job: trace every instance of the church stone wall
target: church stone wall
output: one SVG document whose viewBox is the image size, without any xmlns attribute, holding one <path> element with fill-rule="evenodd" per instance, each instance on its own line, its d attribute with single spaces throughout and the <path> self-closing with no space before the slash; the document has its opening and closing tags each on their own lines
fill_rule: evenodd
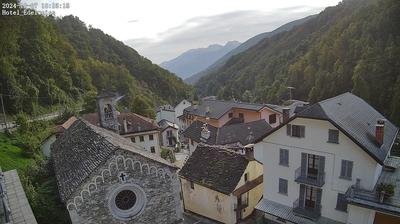
<svg viewBox="0 0 400 224">
<path fill-rule="evenodd" d="M 114 155 L 93 174 L 87 180 L 73 195 L 66 204 L 71 216 L 72 223 L 105 223 L 109 224 L 114 223 L 149 223 L 153 224 L 160 223 L 182 223 L 182 210 L 179 196 L 180 192 L 180 185 L 175 170 L 167 166 L 163 165 L 141 156 L 122 150 L 118 150 Z M 109 207 L 109 199 L 114 189 L 126 183 L 132 183 L 139 186 L 144 190 L 146 197 L 146 204 L 142 213 L 130 220 L 121 220 L 114 217 Z M 121 173 L 126 174 L 125 182 L 121 179 Z"/>
</svg>

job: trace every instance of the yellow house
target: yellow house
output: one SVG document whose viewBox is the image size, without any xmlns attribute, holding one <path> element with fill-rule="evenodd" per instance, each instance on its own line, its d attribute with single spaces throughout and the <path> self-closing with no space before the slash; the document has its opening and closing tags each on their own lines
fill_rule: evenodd
<svg viewBox="0 0 400 224">
<path fill-rule="evenodd" d="M 208 218 L 220 222 L 230 224 L 237 223 L 241 220 L 245 219 L 252 214 L 256 205 L 262 197 L 263 187 L 262 165 L 258 162 L 254 160 L 250 153 L 243 153 L 247 151 L 243 147 L 199 145 L 179 172 L 183 198 L 183 204 L 185 210 Z"/>
</svg>

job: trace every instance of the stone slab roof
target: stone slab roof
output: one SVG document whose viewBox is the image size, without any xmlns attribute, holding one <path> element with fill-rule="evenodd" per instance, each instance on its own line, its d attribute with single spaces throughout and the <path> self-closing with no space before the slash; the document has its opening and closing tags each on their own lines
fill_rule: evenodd
<svg viewBox="0 0 400 224">
<path fill-rule="evenodd" d="M 155 121 L 149 118 L 147 118 L 138 114 L 130 112 L 122 112 L 117 115 L 118 122 L 121 128 L 120 133 L 121 135 L 128 134 L 143 132 L 158 130 L 159 128 Z M 83 113 L 82 118 L 88 121 L 92 124 L 98 126 L 100 126 L 100 122 L 98 113 L 87 113 L 89 114 L 84 114 Z M 123 130 L 124 124 L 124 119 L 126 119 L 127 123 L 127 131 Z"/>
<path fill-rule="evenodd" d="M 214 119 L 218 119 L 220 118 L 231 110 L 236 108 L 237 109 L 244 109 L 248 110 L 259 111 L 264 108 L 266 107 L 270 109 L 271 110 L 275 110 L 276 112 L 276 108 L 271 106 L 271 105 L 251 103 L 233 101 L 211 100 L 207 99 L 202 101 L 203 102 L 199 105 L 193 105 L 185 109 L 184 108 L 184 113 L 186 113 L 195 115 L 200 116 L 207 116 L 210 118 Z M 210 108 L 209 112 L 206 112 L 206 108 Z"/>
<path fill-rule="evenodd" d="M 383 144 L 380 147 L 375 140 L 375 125 L 379 119 L 385 119 L 385 117 L 362 99 L 348 92 L 337 96 L 324 100 L 306 108 L 289 119 L 289 122 L 299 117 L 304 118 L 327 120 L 331 122 L 335 126 L 350 138 L 374 159 L 382 165 L 393 144 L 398 132 L 398 128 L 394 124 L 387 120 L 385 123 Z M 274 131 L 285 126 L 287 124 L 280 124 Z M 272 133 L 273 131 L 262 137 L 256 140 L 260 141 L 268 135 Z"/>
<path fill-rule="evenodd" d="M 51 147 L 51 155 L 61 199 L 65 201 L 69 198 L 80 185 L 97 167 L 103 163 L 118 149 L 126 150 L 147 158 L 169 167 L 177 168 L 165 160 L 149 152 L 140 149 L 128 140 L 115 133 L 91 124 L 83 119 L 79 119 L 72 124 L 70 128 L 53 143 Z"/>
<path fill-rule="evenodd" d="M 244 156 L 223 147 L 219 146 L 199 145 L 187 161 L 178 174 L 183 178 L 200 185 L 211 189 L 228 195 L 232 193 L 238 184 L 249 162 Z"/>
<path fill-rule="evenodd" d="M 264 120 L 259 120 L 257 121 L 228 125 L 219 128 L 209 125 L 207 126 L 210 133 L 210 137 L 205 143 L 212 145 L 223 145 L 235 143 L 241 143 L 242 145 L 246 145 L 254 142 L 255 140 L 273 130 L 273 128 Z M 186 137 L 191 139 L 197 142 L 201 142 L 201 132 L 204 122 L 198 121 L 194 121 L 182 134 Z"/>
<path fill-rule="evenodd" d="M 206 140 L 201 140 L 201 132 L 202 128 L 205 123 L 200 121 L 196 120 L 188 127 L 182 132 L 182 135 L 193 140 L 194 141 L 199 143 L 201 142 L 212 145 L 216 143 L 216 138 L 218 130 L 218 128 L 211 125 L 207 125 L 207 127 L 210 132 L 210 137 Z"/>
<path fill-rule="evenodd" d="M 2 187 L 0 186 L 0 194 L 5 192 L 8 205 L 11 212 L 10 215 L 10 223 L 15 224 L 37 224 L 37 223 L 22 186 L 20 179 L 16 170 L 7 171 L 2 174 L 0 169 L 0 182 L 4 180 L 4 185 L 5 189 L 1 189 Z M 2 223 L 1 211 L 0 207 L 0 223 Z M 2 178 L 1 175 L 5 175 Z M 2 204 L 0 201 L 0 205 Z"/>
</svg>

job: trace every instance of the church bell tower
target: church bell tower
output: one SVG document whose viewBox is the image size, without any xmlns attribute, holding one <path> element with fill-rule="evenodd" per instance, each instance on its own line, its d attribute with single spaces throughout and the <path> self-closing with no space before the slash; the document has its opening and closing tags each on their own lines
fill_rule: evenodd
<svg viewBox="0 0 400 224">
<path fill-rule="evenodd" d="M 119 133 L 119 125 L 117 117 L 116 104 L 123 96 L 120 96 L 116 93 L 109 91 L 103 91 L 98 95 L 97 99 L 99 118 L 101 127 L 112 130 L 118 133 Z"/>
</svg>

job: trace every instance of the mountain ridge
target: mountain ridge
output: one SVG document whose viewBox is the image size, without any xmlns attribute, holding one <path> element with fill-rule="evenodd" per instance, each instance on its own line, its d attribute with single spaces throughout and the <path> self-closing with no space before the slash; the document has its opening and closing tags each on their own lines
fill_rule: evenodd
<svg viewBox="0 0 400 224">
<path fill-rule="evenodd" d="M 272 31 L 261 33 L 257 35 L 250 38 L 237 47 L 226 54 L 212 64 L 204 70 L 201 71 L 183 80 L 187 83 L 191 84 L 195 84 L 201 77 L 206 75 L 215 71 L 221 67 L 232 57 L 252 47 L 265 38 L 270 37 L 281 32 L 287 31 L 291 29 L 295 26 L 301 24 L 317 15 L 311 15 L 306 17 L 289 22 L 277 28 Z"/>
<path fill-rule="evenodd" d="M 233 49 L 239 46 L 240 42 L 236 41 L 228 41 L 225 45 L 215 44 L 209 45 L 208 47 L 202 48 L 191 49 L 186 51 L 175 58 L 161 63 L 159 64 L 162 68 L 166 69 L 184 79 L 185 78 L 206 68 L 215 61 Z"/>
</svg>

